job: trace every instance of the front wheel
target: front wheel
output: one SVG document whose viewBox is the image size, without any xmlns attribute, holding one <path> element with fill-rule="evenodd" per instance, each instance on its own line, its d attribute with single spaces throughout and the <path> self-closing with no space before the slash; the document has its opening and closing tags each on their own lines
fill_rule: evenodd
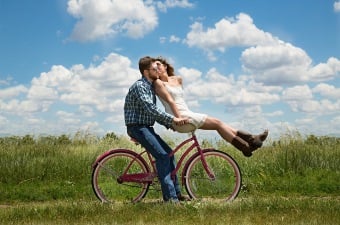
<svg viewBox="0 0 340 225">
<path fill-rule="evenodd" d="M 99 200 L 103 202 L 112 202 L 116 201 L 121 202 L 136 202 L 144 198 L 149 188 L 150 183 L 140 182 L 123 182 L 118 178 L 123 174 L 140 174 L 149 172 L 149 168 L 145 160 L 136 153 L 130 150 L 122 149 L 115 150 L 112 150 L 103 155 L 93 166 L 92 179 L 92 188 Z"/>
<path fill-rule="evenodd" d="M 230 201 L 236 198 L 241 188 L 241 174 L 240 169 L 238 165 L 234 159 L 229 155 L 223 152 L 213 149 L 208 150 L 203 150 L 204 157 L 207 163 L 207 166 L 214 176 L 213 177 L 209 177 L 205 169 L 201 160 L 201 156 L 198 153 L 189 159 L 184 171 L 184 176 L 185 186 L 186 190 L 190 197 L 194 199 L 198 198 L 203 199 L 222 199 L 228 201 Z"/>
</svg>

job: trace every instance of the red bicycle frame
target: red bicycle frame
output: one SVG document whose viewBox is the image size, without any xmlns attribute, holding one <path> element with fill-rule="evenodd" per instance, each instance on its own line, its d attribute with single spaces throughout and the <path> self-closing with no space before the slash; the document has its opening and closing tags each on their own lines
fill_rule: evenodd
<svg viewBox="0 0 340 225">
<path fill-rule="evenodd" d="M 125 170 L 122 174 L 117 180 L 120 183 L 127 182 L 148 183 L 152 183 L 155 177 L 157 177 L 157 170 L 155 165 L 155 161 L 150 153 L 145 150 L 139 154 L 136 153 L 136 157 L 131 161 Z M 192 131 L 192 136 L 179 144 L 169 155 L 170 158 L 172 156 L 181 149 L 188 143 L 193 142 L 189 147 L 187 147 L 185 151 L 181 156 L 177 164 L 175 169 L 171 172 L 171 176 L 173 179 L 180 168 L 182 164 L 185 159 L 194 148 L 196 148 L 198 153 L 201 157 L 202 164 L 210 179 L 214 179 L 215 175 L 209 168 L 206 161 L 202 150 L 197 139 L 196 135 Z M 147 164 L 142 155 L 147 153 L 147 157 L 152 167 L 152 171 L 145 173 L 127 174 L 131 166 L 137 159 L 142 161 L 143 163 Z M 181 178 L 184 179 L 183 173 Z M 134 139 L 131 140 L 137 143 Z"/>
</svg>

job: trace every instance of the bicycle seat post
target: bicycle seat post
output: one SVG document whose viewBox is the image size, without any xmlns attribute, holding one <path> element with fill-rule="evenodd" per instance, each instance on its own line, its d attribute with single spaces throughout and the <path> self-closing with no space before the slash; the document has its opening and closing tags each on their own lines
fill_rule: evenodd
<svg viewBox="0 0 340 225">
<path fill-rule="evenodd" d="M 197 147 L 200 149 L 200 145 L 196 136 L 195 131 L 194 129 L 192 132 L 191 130 L 191 137 Z"/>
</svg>

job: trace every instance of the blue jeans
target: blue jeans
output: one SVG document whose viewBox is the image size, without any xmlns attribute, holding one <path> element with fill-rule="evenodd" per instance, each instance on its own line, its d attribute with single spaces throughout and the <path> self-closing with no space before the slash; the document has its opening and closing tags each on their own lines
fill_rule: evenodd
<svg viewBox="0 0 340 225">
<path fill-rule="evenodd" d="M 168 155 L 172 150 L 165 141 L 161 139 L 159 135 L 155 133 L 153 127 L 140 125 L 135 126 L 127 127 L 127 131 L 128 135 L 135 139 L 155 158 L 158 175 L 160 182 L 164 201 L 174 200 L 178 200 L 176 196 L 180 194 L 180 188 L 177 176 L 174 177 L 174 180 L 171 179 L 171 173 L 175 168 L 176 165 L 174 156 L 170 157 Z"/>
</svg>

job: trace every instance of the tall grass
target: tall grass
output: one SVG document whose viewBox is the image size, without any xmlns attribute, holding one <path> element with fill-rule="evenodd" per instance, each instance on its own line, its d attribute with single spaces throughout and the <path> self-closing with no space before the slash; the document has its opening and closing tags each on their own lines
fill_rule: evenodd
<svg viewBox="0 0 340 225">
<path fill-rule="evenodd" d="M 102 138 L 95 137 L 90 135 L 78 134 L 72 137 L 64 135 L 35 137 L 27 135 L 22 137 L 14 136 L 0 138 L 0 201 L 13 201 L 18 200 L 23 201 L 61 199 L 94 198 L 90 185 L 91 173 L 91 166 L 97 156 L 106 150 L 121 147 L 140 150 L 140 147 L 136 146 L 124 136 L 119 137 L 111 133 Z M 301 195 L 338 195 L 340 191 L 340 138 L 330 137 L 317 137 L 312 135 L 305 138 L 285 137 L 271 143 L 255 153 L 251 158 L 246 158 L 238 151 L 223 141 L 212 143 L 204 141 L 203 146 L 213 146 L 230 154 L 236 159 L 240 166 L 243 176 L 243 190 L 240 196 L 277 193 L 284 195 L 296 194 Z"/>
<path fill-rule="evenodd" d="M 98 155 L 109 149 L 123 147 L 141 151 L 140 147 L 135 145 L 124 136 L 116 136 L 113 132 L 101 138 L 88 134 L 78 133 L 73 136 L 46 136 L 34 137 L 29 135 L 5 137 L 0 138 L 0 224 L 186 224 L 340 224 L 340 196 L 340 138 L 330 137 L 318 137 L 311 135 L 304 138 L 299 135 L 287 136 L 268 144 L 260 150 L 256 151 L 251 158 L 246 158 L 238 151 L 222 140 L 214 142 L 203 140 L 202 145 L 206 147 L 213 147 L 226 152 L 235 158 L 241 169 L 243 176 L 243 188 L 237 199 L 232 204 L 194 201 L 178 207 L 172 205 L 160 204 L 157 199 L 161 198 L 161 192 L 150 192 L 146 197 L 147 201 L 136 204 L 123 204 L 105 205 L 99 203 L 91 189 L 91 166 Z M 173 147 L 176 141 L 169 140 Z"/>
</svg>

